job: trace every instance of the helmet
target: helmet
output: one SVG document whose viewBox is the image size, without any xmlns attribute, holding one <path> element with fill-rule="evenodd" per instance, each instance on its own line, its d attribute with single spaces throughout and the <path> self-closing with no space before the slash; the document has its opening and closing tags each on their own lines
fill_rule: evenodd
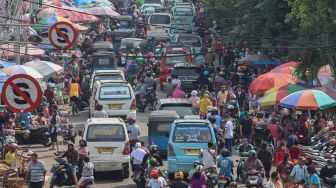
<svg viewBox="0 0 336 188">
<path fill-rule="evenodd" d="M 90 80 L 90 75 L 86 75 L 85 78 L 86 80 Z"/>
<path fill-rule="evenodd" d="M 204 76 L 208 76 L 209 75 L 209 71 L 205 70 L 203 73 Z"/>
<path fill-rule="evenodd" d="M 197 166 L 202 164 L 199 160 L 195 160 L 197 161 L 194 161 L 193 166 L 195 169 Z"/>
<path fill-rule="evenodd" d="M 184 175 L 183 172 L 178 171 L 180 172 L 175 172 L 175 179 L 184 179 Z"/>
<path fill-rule="evenodd" d="M 141 56 L 137 56 L 135 60 L 136 64 L 138 64 L 138 65 L 143 63 L 144 62 L 144 58 Z"/>
<path fill-rule="evenodd" d="M 228 157 L 229 155 L 229 151 L 227 149 L 223 149 L 222 152 L 222 156 L 224 157 Z"/>
<path fill-rule="evenodd" d="M 330 139 L 329 143 L 331 147 L 332 146 L 336 146 L 336 139 Z"/>
<path fill-rule="evenodd" d="M 254 150 L 250 150 L 248 154 L 250 158 L 251 157 L 256 158 L 256 151 Z"/>
<path fill-rule="evenodd" d="M 149 162 L 150 166 L 154 167 L 158 166 L 159 163 L 158 162 L 155 158 L 151 158 Z"/>
<path fill-rule="evenodd" d="M 154 169 L 152 170 L 151 171 L 150 176 L 153 178 L 157 179 L 159 177 L 159 173 L 160 173 L 158 169 Z"/>
<path fill-rule="evenodd" d="M 152 74 L 151 71 L 147 71 L 146 74 L 147 77 L 151 77 Z"/>
<path fill-rule="evenodd" d="M 234 106 L 232 105 L 228 105 L 228 109 L 234 109 Z"/>
<path fill-rule="evenodd" d="M 159 49 L 155 49 L 154 54 L 160 54 L 161 52 L 161 50 Z"/>
<path fill-rule="evenodd" d="M 151 153 L 156 153 L 158 150 L 158 146 L 156 145 L 151 145 L 149 149 Z"/>
<path fill-rule="evenodd" d="M 195 90 L 194 89 L 191 93 L 192 96 L 197 96 L 198 92 Z"/>
<path fill-rule="evenodd" d="M 152 52 L 148 52 L 150 53 L 147 53 L 146 58 L 149 59 L 154 57 L 154 54 Z"/>
<path fill-rule="evenodd" d="M 195 168 L 196 172 L 202 172 L 203 168 L 203 166 L 201 165 L 196 166 L 196 170 Z"/>
<path fill-rule="evenodd" d="M 61 158 L 59 162 L 60 164 L 61 165 L 67 165 L 68 164 L 67 160 L 62 158 L 62 160 Z"/>
</svg>

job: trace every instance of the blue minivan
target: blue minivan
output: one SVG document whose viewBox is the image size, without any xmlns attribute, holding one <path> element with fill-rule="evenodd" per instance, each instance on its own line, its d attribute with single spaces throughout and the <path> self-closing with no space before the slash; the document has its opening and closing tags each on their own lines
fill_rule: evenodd
<svg viewBox="0 0 336 188">
<path fill-rule="evenodd" d="M 193 163 L 197 160 L 201 161 L 203 160 L 199 157 L 202 150 L 208 149 L 208 142 L 216 143 L 216 139 L 214 131 L 209 121 L 195 118 L 188 119 L 179 119 L 174 121 L 171 127 L 168 142 L 167 158 L 168 164 L 168 168 L 167 170 L 169 178 L 172 179 L 175 172 L 180 171 L 187 174 L 194 168 Z"/>
</svg>

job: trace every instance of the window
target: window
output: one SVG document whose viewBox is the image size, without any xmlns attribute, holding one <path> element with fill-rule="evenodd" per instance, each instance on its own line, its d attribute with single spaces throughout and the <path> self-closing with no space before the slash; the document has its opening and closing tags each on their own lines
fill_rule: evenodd
<svg viewBox="0 0 336 188">
<path fill-rule="evenodd" d="M 128 86 L 104 86 L 100 88 L 99 99 L 102 100 L 120 99 L 131 99 L 131 95 L 130 90 Z"/>
<path fill-rule="evenodd" d="M 184 142 L 203 143 L 207 143 L 212 141 L 212 137 L 210 128 L 208 126 L 196 125 L 182 125 L 180 126 L 176 126 L 174 132 L 173 138 L 173 142 L 179 143 Z"/>
<path fill-rule="evenodd" d="M 113 74 L 112 75 L 110 74 L 108 75 L 95 75 L 94 78 L 93 83 L 97 82 L 95 81 L 104 80 L 123 80 L 123 77 L 121 75 Z"/>
<path fill-rule="evenodd" d="M 167 106 L 161 105 L 160 110 L 171 110 L 176 111 L 176 113 L 183 117 L 187 115 L 193 115 L 192 108 L 191 109 L 191 104 L 186 104 L 188 105 L 179 105 L 181 106 L 173 105 Z"/>
<path fill-rule="evenodd" d="M 170 16 L 166 15 L 152 15 L 150 18 L 150 19 L 149 23 L 152 24 L 170 24 Z"/>
<path fill-rule="evenodd" d="M 120 28 L 128 29 L 132 29 L 133 28 L 133 24 L 131 20 L 129 21 L 124 20 L 120 20 L 120 22 L 119 20 Z"/>
<path fill-rule="evenodd" d="M 164 61 L 164 64 L 168 66 L 173 66 L 178 63 L 186 63 L 187 61 L 186 55 L 184 54 L 174 54 L 170 56 L 167 56 Z"/>
<path fill-rule="evenodd" d="M 107 58 L 99 58 L 98 60 L 98 64 L 101 65 L 109 65 L 109 60 L 111 59 Z"/>
<path fill-rule="evenodd" d="M 178 16 L 193 16 L 193 10 L 191 8 L 183 7 L 179 7 L 175 9 L 175 15 Z"/>
<path fill-rule="evenodd" d="M 174 68 L 171 74 L 172 75 L 176 75 L 180 78 L 182 77 L 189 78 L 195 80 L 197 80 L 199 77 L 199 69 L 197 68 L 188 67 L 185 67 L 181 68 Z"/>
<path fill-rule="evenodd" d="M 161 0 L 145 0 L 143 4 L 161 4 Z"/>
<path fill-rule="evenodd" d="M 119 125 L 112 125 L 104 124 L 100 125 L 98 124 L 96 125 L 89 125 L 87 132 L 87 136 L 86 141 L 91 142 L 113 141 L 125 141 L 126 139 L 124 130 L 123 126 Z"/>
<path fill-rule="evenodd" d="M 188 33 L 192 33 L 192 29 L 190 25 L 188 24 L 184 25 L 180 24 L 181 25 L 171 25 L 170 32 L 170 33 L 177 34 Z"/>
<path fill-rule="evenodd" d="M 202 43 L 201 45 L 201 39 L 197 36 L 181 36 L 180 38 L 179 36 L 177 43 L 179 44 L 190 45 L 196 47 L 201 47 Z"/>
</svg>

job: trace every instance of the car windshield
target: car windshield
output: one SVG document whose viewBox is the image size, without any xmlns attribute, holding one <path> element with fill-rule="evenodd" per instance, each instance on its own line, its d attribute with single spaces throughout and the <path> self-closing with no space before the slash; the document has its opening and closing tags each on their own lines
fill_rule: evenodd
<svg viewBox="0 0 336 188">
<path fill-rule="evenodd" d="M 181 36 L 179 37 L 178 38 L 177 43 L 179 44 L 188 45 L 196 47 L 201 47 L 201 39 L 197 36 Z"/>
<path fill-rule="evenodd" d="M 175 10 L 175 15 L 178 16 L 193 16 L 193 12 L 191 8 L 187 7 L 177 7 Z"/>
<path fill-rule="evenodd" d="M 168 24 L 169 26 L 170 22 L 170 16 L 168 15 L 152 15 L 150 18 L 149 23 L 152 24 L 163 24 L 167 25 Z"/>
<path fill-rule="evenodd" d="M 170 55 L 165 58 L 164 63 L 165 65 L 169 66 L 173 66 L 178 63 L 186 63 L 187 61 L 186 55 L 182 54 L 173 54 L 175 55 Z"/>
<path fill-rule="evenodd" d="M 139 47 L 140 43 L 144 41 L 140 39 L 122 39 L 120 46 L 120 48 L 126 48 L 126 45 L 132 43 L 133 43 L 133 47 Z"/>
<path fill-rule="evenodd" d="M 190 79 L 197 80 L 199 77 L 199 69 L 196 67 L 177 67 L 179 68 L 174 68 L 171 74 L 172 75 L 177 75 L 179 79 L 180 78 Z"/>
<path fill-rule="evenodd" d="M 131 95 L 130 88 L 127 86 L 104 86 L 100 88 L 99 97 L 100 100 L 104 100 L 119 99 L 131 99 Z"/>
<path fill-rule="evenodd" d="M 190 25 L 188 24 L 183 25 L 181 24 L 177 24 L 175 25 L 171 25 L 170 29 L 170 33 L 176 34 L 187 33 L 192 33 L 192 29 Z"/>
<path fill-rule="evenodd" d="M 160 111 L 161 110 L 171 110 L 176 111 L 176 113 L 182 117 L 186 116 L 187 115 L 191 115 L 193 114 L 191 106 L 191 104 L 182 105 L 182 104 L 180 105 L 161 105 Z"/>
<path fill-rule="evenodd" d="M 124 130 L 123 126 L 119 125 L 101 124 L 98 124 L 94 125 L 89 125 L 89 126 L 87 130 L 86 141 L 89 142 L 94 142 L 113 141 L 125 141 L 126 139 Z"/>
<path fill-rule="evenodd" d="M 94 83 L 99 80 L 123 80 L 123 77 L 121 75 L 115 74 L 108 74 L 104 75 L 95 75 L 93 80 L 93 84 Z"/>
<path fill-rule="evenodd" d="M 196 125 L 183 125 L 179 126 L 176 126 L 174 132 L 173 138 L 173 142 L 178 143 L 186 142 L 201 143 L 207 143 L 212 141 L 212 137 L 210 128 L 208 126 Z"/>
<path fill-rule="evenodd" d="M 171 130 L 170 129 L 172 122 L 153 122 L 151 123 L 150 124 L 150 128 L 152 132 L 152 133 L 156 134 L 157 133 L 167 133 Z"/>
<path fill-rule="evenodd" d="M 161 4 L 161 0 L 145 0 L 143 4 Z"/>
<path fill-rule="evenodd" d="M 132 21 L 130 20 L 131 21 L 121 20 L 119 21 L 120 27 L 120 28 L 125 29 L 132 29 L 133 27 Z"/>
</svg>

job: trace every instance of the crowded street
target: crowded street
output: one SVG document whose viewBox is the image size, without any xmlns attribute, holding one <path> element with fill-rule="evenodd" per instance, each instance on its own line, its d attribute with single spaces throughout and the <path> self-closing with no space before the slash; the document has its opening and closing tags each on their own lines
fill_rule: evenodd
<svg viewBox="0 0 336 188">
<path fill-rule="evenodd" d="M 84 188 L 198 188 L 336 188 L 336 36 L 336 4 L 331 1 L 316 0 L 311 2 L 295 0 L 61 0 L 0 0 L 0 188 L 56 188 L 61 187 Z"/>
</svg>

